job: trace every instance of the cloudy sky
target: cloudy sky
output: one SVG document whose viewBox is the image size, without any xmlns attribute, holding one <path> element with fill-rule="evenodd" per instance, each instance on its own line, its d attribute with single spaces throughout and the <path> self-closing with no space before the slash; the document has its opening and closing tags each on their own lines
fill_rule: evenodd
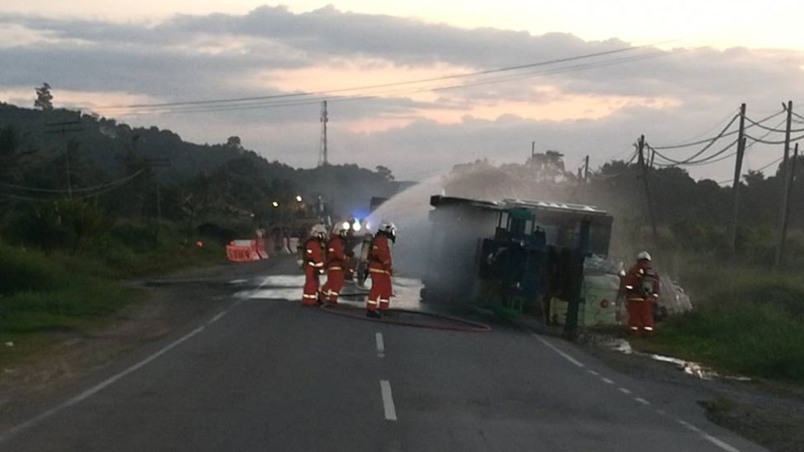
<svg viewBox="0 0 804 452">
<path fill-rule="evenodd" d="M 363 0 L 325 1 L 301 0 L 278 4 L 247 0 L 141 0 L 129 3 L 100 0 L 4 0 L 0 6 L 0 100 L 32 107 L 35 85 L 48 81 L 53 87 L 55 105 L 94 111 L 133 125 L 169 128 L 191 142 L 221 143 L 230 135 L 240 135 L 245 146 L 267 157 L 305 168 L 317 164 L 320 134 L 320 100 L 328 98 L 330 162 L 389 166 L 400 179 L 422 179 L 448 170 L 453 164 L 485 157 L 497 163 L 525 161 L 534 140 L 538 151 L 554 149 L 565 153 L 568 168 L 576 168 L 587 154 L 595 167 L 612 158 L 627 158 L 637 137 L 643 133 L 654 147 L 694 141 L 717 134 L 746 101 L 749 117 L 760 120 L 781 110 L 781 101 L 803 101 L 804 34 L 797 32 L 804 3 L 791 0 L 762 1 L 622 0 L 533 1 L 503 0 L 378 2 Z M 756 144 L 746 154 L 746 167 L 759 168 L 781 157 L 781 146 Z M 733 158 L 689 169 L 694 176 L 725 180 L 731 175 Z M 701 146 L 663 151 L 670 158 L 682 160 L 699 151 Z M 715 144 L 704 157 L 729 145 L 732 135 Z M 775 127 L 785 118 L 778 115 L 765 124 Z M 758 138 L 768 131 L 753 128 L 751 135 Z M 205 101 L 251 99 L 216 103 Z M 772 132 L 766 140 L 781 139 Z M 804 115 L 804 104 L 795 111 Z"/>
</svg>

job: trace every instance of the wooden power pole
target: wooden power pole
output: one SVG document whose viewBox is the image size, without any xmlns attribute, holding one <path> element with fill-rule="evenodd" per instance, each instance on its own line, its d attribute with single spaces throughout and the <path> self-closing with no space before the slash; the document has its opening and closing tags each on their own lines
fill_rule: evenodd
<svg viewBox="0 0 804 452">
<path fill-rule="evenodd" d="M 654 245 L 658 245 L 659 238 L 650 192 L 650 188 L 648 178 L 647 162 L 644 156 L 645 142 L 644 135 L 641 135 L 638 142 L 638 163 L 641 169 L 647 206 L 648 213 L 653 235 Z"/>
<path fill-rule="evenodd" d="M 733 259 L 736 253 L 737 232 L 738 226 L 739 198 L 739 185 L 741 177 L 741 170 L 746 146 L 745 129 L 746 104 L 744 102 L 740 108 L 740 116 L 738 142 L 738 146 L 735 167 L 732 195 L 733 200 L 731 225 L 729 231 L 730 235 L 729 239 L 730 253 Z"/>
<path fill-rule="evenodd" d="M 783 186 L 781 216 L 779 230 L 779 240 L 775 254 L 774 267 L 778 269 L 782 263 L 787 232 L 787 223 L 789 207 L 789 191 L 791 187 L 791 180 L 792 174 L 789 155 L 790 153 L 790 144 L 792 120 L 792 101 L 788 101 L 786 106 L 787 114 L 785 137 L 784 152 L 782 166 L 783 172 L 782 176 Z"/>
</svg>

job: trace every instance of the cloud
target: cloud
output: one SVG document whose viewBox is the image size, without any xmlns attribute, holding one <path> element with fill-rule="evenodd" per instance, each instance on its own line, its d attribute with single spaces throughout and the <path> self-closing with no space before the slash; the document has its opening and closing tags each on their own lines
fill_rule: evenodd
<svg viewBox="0 0 804 452">
<path fill-rule="evenodd" d="M 296 14 L 286 8 L 265 6 L 243 15 L 176 16 L 155 24 L 66 19 L 0 13 L 0 24 L 8 25 L 0 33 L 0 61 L 7 62 L 0 73 L 0 92 L 20 92 L 46 80 L 53 85 L 57 104 L 60 90 L 90 95 L 96 106 L 104 94 L 173 101 L 287 94 L 299 90 L 375 84 L 391 80 L 417 79 L 558 59 L 628 47 L 622 40 L 585 41 L 565 32 L 540 35 L 490 28 L 467 29 L 399 17 L 343 12 L 332 7 Z M 447 170 L 455 163 L 488 157 L 501 162 L 524 160 L 533 139 L 567 153 L 568 161 L 589 154 L 602 158 L 619 153 L 644 132 L 653 143 L 674 143 L 702 132 L 747 101 L 750 117 L 762 117 L 754 108 L 775 110 L 781 100 L 804 98 L 800 82 L 804 53 L 789 51 L 705 48 L 664 50 L 645 48 L 634 51 L 568 63 L 472 77 L 449 79 L 330 96 L 332 161 L 391 166 L 402 177 L 418 178 L 427 173 Z M 319 136 L 318 98 L 260 102 L 257 108 L 238 111 L 206 107 L 204 112 L 160 114 L 147 111 L 131 117 L 126 110 L 108 110 L 108 114 L 138 125 L 171 128 L 187 139 L 215 143 L 235 134 L 267 157 L 306 167 L 316 162 Z M 371 99 L 348 99 L 371 94 Z"/>
</svg>

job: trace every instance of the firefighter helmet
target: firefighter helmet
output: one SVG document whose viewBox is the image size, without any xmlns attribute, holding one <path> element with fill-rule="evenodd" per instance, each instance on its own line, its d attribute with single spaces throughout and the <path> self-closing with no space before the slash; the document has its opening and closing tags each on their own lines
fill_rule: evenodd
<svg viewBox="0 0 804 452">
<path fill-rule="evenodd" d="M 650 254 L 646 251 L 641 251 L 637 256 L 637 260 L 643 260 L 650 261 L 652 260 Z"/>
<path fill-rule="evenodd" d="M 339 222 L 334 225 L 332 229 L 332 233 L 339 236 L 344 237 L 347 235 L 350 229 L 350 226 L 348 222 Z"/>
<path fill-rule="evenodd" d="M 310 235 L 316 237 L 320 239 L 325 239 L 327 235 L 327 231 L 325 226 L 322 224 L 317 224 L 312 227 Z"/>
<path fill-rule="evenodd" d="M 396 234 L 396 226 L 392 223 L 388 221 L 382 221 L 377 230 L 378 234 L 383 234 L 395 242 Z"/>
</svg>

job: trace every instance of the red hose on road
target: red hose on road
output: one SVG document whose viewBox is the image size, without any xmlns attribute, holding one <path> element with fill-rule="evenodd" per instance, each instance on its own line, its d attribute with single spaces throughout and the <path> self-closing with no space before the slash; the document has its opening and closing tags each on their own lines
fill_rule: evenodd
<svg viewBox="0 0 804 452">
<path fill-rule="evenodd" d="M 431 325 L 418 323 L 407 321 L 401 321 L 386 317 L 380 319 L 365 317 L 365 309 L 361 308 L 353 308 L 342 306 L 334 306 L 325 304 L 320 306 L 322 310 L 328 313 L 345 317 L 366 321 L 427 329 L 476 333 L 489 332 L 492 330 L 489 326 L 463 319 L 446 315 L 426 312 L 401 309 L 390 309 L 390 312 L 403 313 L 428 317 L 438 319 L 446 320 L 453 323 L 463 324 L 467 326 Z"/>
</svg>

